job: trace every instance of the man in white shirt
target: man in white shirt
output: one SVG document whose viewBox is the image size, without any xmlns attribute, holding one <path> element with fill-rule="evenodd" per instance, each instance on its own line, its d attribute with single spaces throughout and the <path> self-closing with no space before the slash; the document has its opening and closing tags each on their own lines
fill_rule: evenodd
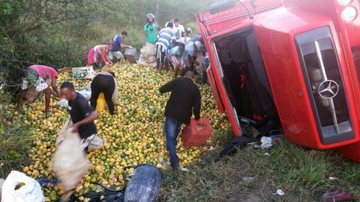
<svg viewBox="0 0 360 202">
<path fill-rule="evenodd" d="M 177 40 L 181 38 L 179 37 L 183 37 L 185 33 L 185 29 L 184 29 L 183 25 L 180 24 L 179 19 L 175 18 L 173 22 L 174 22 L 174 26 L 173 29 L 176 35 L 176 38 Z"/>
</svg>

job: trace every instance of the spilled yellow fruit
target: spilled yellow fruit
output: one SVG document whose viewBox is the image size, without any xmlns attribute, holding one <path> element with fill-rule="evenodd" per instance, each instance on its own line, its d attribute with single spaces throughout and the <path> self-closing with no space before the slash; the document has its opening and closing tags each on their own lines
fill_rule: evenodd
<svg viewBox="0 0 360 202">
<path fill-rule="evenodd" d="M 172 73 L 160 74 L 152 67 L 142 67 L 131 64 L 114 65 L 111 70 L 115 72 L 119 87 L 119 102 L 116 107 L 115 115 L 111 115 L 106 111 L 99 114 L 99 118 L 95 122 L 98 128 L 98 133 L 104 140 L 104 147 L 98 151 L 91 152 L 88 157 L 93 166 L 75 189 L 81 195 L 95 190 L 97 186 L 92 186 L 91 182 L 99 182 L 107 186 L 113 185 L 118 186 L 124 186 L 128 179 L 133 169 L 123 169 L 124 166 L 135 165 L 142 163 L 148 163 L 159 166 L 168 161 L 168 157 L 163 132 L 164 110 L 169 94 L 160 95 L 158 91 L 159 87 L 172 79 Z M 33 161 L 32 165 L 26 165 L 22 171 L 35 178 L 55 178 L 51 168 L 51 158 L 55 151 L 55 143 L 58 133 L 69 114 L 65 108 L 56 106 L 58 99 L 52 98 L 51 116 L 44 115 L 44 97 L 40 97 L 36 102 L 23 106 L 23 113 L 15 114 L 14 118 L 21 120 L 24 124 L 32 126 L 34 135 L 33 144 L 29 156 Z M 215 102 L 209 85 L 198 84 L 202 97 L 201 117 L 208 117 L 211 121 L 214 136 L 223 133 L 230 125 L 221 113 L 217 111 Z M 184 166 L 190 164 L 201 155 L 205 148 L 197 147 L 183 147 L 181 141 L 178 141 L 178 154 Z M 74 83 L 77 90 L 85 90 L 89 80 L 72 80 L 70 73 L 60 74 L 59 85 L 64 81 L 70 81 Z M 43 190 L 47 201 L 57 199 L 62 193 L 61 189 L 56 188 Z M 14 106 L 9 104 L 7 112 L 12 113 Z"/>
</svg>

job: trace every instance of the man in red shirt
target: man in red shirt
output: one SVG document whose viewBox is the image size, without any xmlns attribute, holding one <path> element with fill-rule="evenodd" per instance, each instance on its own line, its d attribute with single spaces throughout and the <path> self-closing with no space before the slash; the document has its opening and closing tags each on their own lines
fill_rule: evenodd
<svg viewBox="0 0 360 202">
<path fill-rule="evenodd" d="M 37 96 L 40 92 L 44 92 L 45 96 L 45 111 L 46 113 L 50 112 L 49 108 L 50 102 L 50 97 L 51 93 L 60 98 L 60 94 L 57 88 L 56 84 L 56 80 L 58 77 L 57 71 L 53 68 L 48 66 L 42 65 L 32 65 L 26 68 L 25 77 L 22 82 L 20 95 L 18 99 L 16 109 L 18 112 L 25 99 L 30 102 L 34 101 Z"/>
</svg>

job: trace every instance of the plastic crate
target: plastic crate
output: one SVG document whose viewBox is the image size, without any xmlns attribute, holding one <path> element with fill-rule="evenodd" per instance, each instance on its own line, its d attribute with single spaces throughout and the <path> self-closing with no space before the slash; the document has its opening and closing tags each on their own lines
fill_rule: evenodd
<svg viewBox="0 0 360 202">
<path fill-rule="evenodd" d="M 124 55 L 127 60 L 132 63 L 136 63 L 139 58 L 137 51 L 137 49 L 135 48 L 127 48 L 126 50 L 125 48 L 125 52 Z"/>
<path fill-rule="evenodd" d="M 195 119 L 191 119 L 190 124 L 183 129 L 182 132 L 182 141 L 184 146 L 200 146 L 205 145 L 209 137 L 210 137 L 212 133 L 211 131 L 211 127 L 209 119 L 204 118 L 197 121 Z"/>
<path fill-rule="evenodd" d="M 92 66 L 88 67 L 73 67 L 72 70 L 72 78 L 75 79 L 92 79 L 94 76 L 94 71 Z"/>
</svg>

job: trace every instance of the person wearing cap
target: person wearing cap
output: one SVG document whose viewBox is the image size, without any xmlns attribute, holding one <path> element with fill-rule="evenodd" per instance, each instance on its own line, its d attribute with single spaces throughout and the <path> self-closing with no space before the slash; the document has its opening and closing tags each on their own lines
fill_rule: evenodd
<svg viewBox="0 0 360 202">
<path fill-rule="evenodd" d="M 88 51 L 88 58 L 87 65 L 85 66 L 90 66 L 94 64 L 98 64 L 101 68 L 103 65 L 104 62 L 105 64 L 106 65 L 112 65 L 112 61 L 110 59 L 108 55 L 110 50 L 113 48 L 113 44 L 111 42 L 107 42 L 109 43 L 97 45 Z"/>
<path fill-rule="evenodd" d="M 186 61 L 189 54 L 187 50 L 185 48 L 185 41 L 183 40 L 178 40 L 178 46 L 175 47 L 170 50 L 168 56 L 169 60 L 174 68 L 175 73 L 174 76 L 176 78 L 178 74 L 179 70 L 183 72 L 185 71 L 187 66 Z"/>
<path fill-rule="evenodd" d="M 56 97 L 60 97 L 60 94 L 57 88 L 56 81 L 58 77 L 58 72 L 52 67 L 47 66 L 43 65 L 32 65 L 27 67 L 25 71 L 25 78 L 23 78 L 21 86 L 21 91 L 17 103 L 16 110 L 19 111 L 26 98 L 30 102 L 34 101 L 40 92 L 43 92 L 45 95 L 45 113 L 49 113 L 50 111 L 49 109 L 51 93 L 53 93 Z"/>
<path fill-rule="evenodd" d="M 132 48 L 132 46 L 124 44 L 123 41 L 128 35 L 127 31 L 122 31 L 120 35 L 115 35 L 112 41 L 112 46 L 113 44 L 111 51 L 109 52 L 109 56 L 111 59 L 115 59 L 120 62 L 124 61 L 124 57 L 122 53 L 121 54 L 121 49 L 124 48 Z"/>
<path fill-rule="evenodd" d="M 155 18 L 154 14 L 150 13 L 146 15 L 147 21 L 148 22 L 144 25 L 145 39 L 146 42 L 151 44 L 155 44 L 155 43 L 157 39 L 157 31 L 158 27 L 156 23 L 155 21 L 154 23 L 154 18 Z"/>
<path fill-rule="evenodd" d="M 163 68 L 165 61 L 165 57 L 167 54 L 169 49 L 171 49 L 172 43 L 174 43 L 176 42 L 175 35 L 174 31 L 172 30 L 173 24 L 172 22 L 167 22 L 165 28 L 161 29 L 157 36 L 157 40 L 155 44 L 157 46 L 156 47 L 157 67 L 160 72 Z"/>
</svg>

